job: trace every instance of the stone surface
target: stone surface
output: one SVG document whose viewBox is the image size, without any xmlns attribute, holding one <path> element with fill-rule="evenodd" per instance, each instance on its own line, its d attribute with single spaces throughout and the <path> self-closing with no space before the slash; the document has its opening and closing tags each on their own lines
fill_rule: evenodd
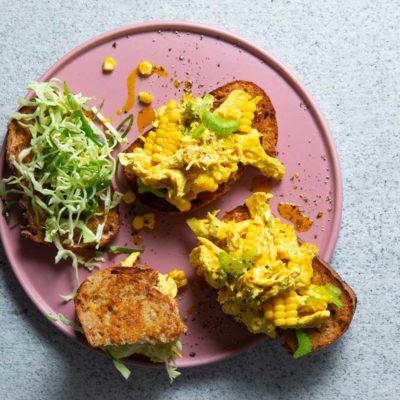
<svg viewBox="0 0 400 400">
<path fill-rule="evenodd" d="M 246 353 L 218 364 L 185 370 L 174 385 L 170 386 L 162 370 L 135 368 L 129 382 L 124 382 L 107 360 L 69 340 L 48 323 L 26 296 L 11 271 L 3 252 L 0 247 L 0 357 L 0 399 L 117 399 L 121 398 L 152 399 L 295 399 L 393 399 L 400 383 L 400 350 L 396 344 L 400 331 L 400 251 L 399 206 L 400 90 L 399 3 L 395 1 L 258 1 L 249 2 L 209 1 L 198 2 L 178 1 L 118 1 L 88 0 L 84 2 L 33 1 L 21 0 L 12 2 L 1 0 L 0 115 L 1 135 L 3 139 L 8 116 L 14 111 L 16 98 L 23 95 L 25 86 L 36 78 L 68 51 L 93 36 L 122 25 L 149 20 L 174 19 L 201 22 L 237 33 L 265 48 L 290 68 L 310 91 L 328 121 L 340 155 L 344 187 L 344 210 L 340 234 L 332 264 L 358 292 L 359 305 L 352 327 L 342 340 L 314 356 L 296 361 L 290 359 L 277 343 L 266 342 Z"/>
</svg>

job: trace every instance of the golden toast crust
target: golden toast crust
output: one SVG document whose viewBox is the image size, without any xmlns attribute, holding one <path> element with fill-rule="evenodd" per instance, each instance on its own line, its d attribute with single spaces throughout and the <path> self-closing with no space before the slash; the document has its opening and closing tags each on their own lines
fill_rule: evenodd
<svg viewBox="0 0 400 400">
<path fill-rule="evenodd" d="M 162 293 L 156 288 L 158 273 L 144 264 L 136 264 L 132 267 L 123 267 L 115 266 L 104 269 L 91 275 L 82 283 L 74 300 L 78 319 L 82 326 L 85 335 L 90 345 L 94 347 L 100 346 L 134 344 L 139 342 L 151 344 L 172 342 L 178 338 L 180 334 L 186 332 L 186 327 L 181 320 L 176 300 Z"/>
</svg>

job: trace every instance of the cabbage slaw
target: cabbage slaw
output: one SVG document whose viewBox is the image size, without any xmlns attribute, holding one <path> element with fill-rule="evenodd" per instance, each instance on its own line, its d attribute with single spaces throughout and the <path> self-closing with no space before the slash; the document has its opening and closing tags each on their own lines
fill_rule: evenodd
<svg viewBox="0 0 400 400">
<path fill-rule="evenodd" d="M 57 249 L 56 262 L 70 258 L 76 274 L 77 286 L 71 294 L 63 297 L 66 301 L 72 299 L 79 284 L 78 265 L 82 265 L 91 270 L 101 259 L 97 257 L 88 260 L 70 249 L 85 243 L 94 243 L 99 247 L 109 211 L 119 204 L 122 194 L 113 190 L 111 182 L 116 170 L 117 163 L 111 152 L 120 143 L 125 142 L 124 138 L 100 113 L 95 107 L 91 108 L 86 104 L 93 99 L 79 94 L 72 94 L 65 83 L 62 89 L 57 79 L 49 82 L 38 82 L 30 84 L 27 89 L 33 91 L 35 96 L 27 100 L 19 100 L 20 105 L 32 108 L 30 113 L 15 112 L 11 117 L 22 127 L 30 131 L 30 145 L 19 152 L 16 158 L 13 154 L 10 159 L 15 174 L 1 180 L 0 185 L 0 195 L 7 206 L 7 195 L 17 195 L 29 200 L 33 212 L 35 223 L 43 225 L 45 242 L 53 243 Z M 95 230 L 88 228 L 88 222 L 94 218 L 99 222 Z"/>
<path fill-rule="evenodd" d="M 141 354 L 149 357 L 152 362 L 157 363 L 164 363 L 169 378 L 171 383 L 182 374 L 177 370 L 176 362 L 175 361 L 176 357 L 182 357 L 181 353 L 182 349 L 182 344 L 179 339 L 170 343 L 159 343 L 154 345 L 142 343 L 139 343 L 131 345 L 109 346 L 104 346 L 98 347 L 101 349 L 109 356 L 112 361 L 114 366 L 118 371 L 126 380 L 130 377 L 131 373 L 130 369 L 121 360 L 135 354 Z M 61 313 L 48 312 L 47 317 L 51 322 L 60 322 L 65 325 L 70 327 L 75 331 L 79 333 L 84 334 L 82 327 L 76 322 L 67 318 Z"/>
</svg>

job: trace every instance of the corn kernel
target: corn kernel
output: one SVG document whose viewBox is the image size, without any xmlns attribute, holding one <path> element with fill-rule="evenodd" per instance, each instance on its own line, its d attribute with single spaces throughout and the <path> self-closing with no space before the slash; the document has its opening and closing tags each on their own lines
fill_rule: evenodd
<svg viewBox="0 0 400 400">
<path fill-rule="evenodd" d="M 173 270 L 168 273 L 168 276 L 174 280 L 178 288 L 188 285 L 186 284 L 188 283 L 185 272 L 182 270 Z"/>
<path fill-rule="evenodd" d="M 161 162 L 163 158 L 161 154 L 153 154 L 152 156 L 152 160 L 157 163 L 160 163 Z"/>
<path fill-rule="evenodd" d="M 154 144 L 154 152 L 158 153 L 162 151 L 162 147 L 160 145 L 156 144 L 155 146 Z"/>
<path fill-rule="evenodd" d="M 294 318 L 298 316 L 298 314 L 296 310 L 289 310 L 291 311 L 286 311 L 285 317 L 288 318 Z"/>
<path fill-rule="evenodd" d="M 222 176 L 221 172 L 217 171 L 216 170 L 213 174 L 213 178 L 218 181 L 220 181 L 222 177 Z"/>
<path fill-rule="evenodd" d="M 115 59 L 110 57 L 106 57 L 103 61 L 103 67 L 102 67 L 104 72 L 111 72 L 115 69 L 117 64 Z"/>
<path fill-rule="evenodd" d="M 169 115 L 169 121 L 175 123 L 179 121 L 180 117 L 180 113 L 176 110 L 172 111 Z"/>
<path fill-rule="evenodd" d="M 153 70 L 153 65 L 148 61 L 144 60 L 139 63 L 138 70 L 141 76 L 149 76 L 152 74 Z"/>
<path fill-rule="evenodd" d="M 254 113 L 249 111 L 246 111 L 242 113 L 242 118 L 247 119 L 251 121 L 254 119 Z"/>
<path fill-rule="evenodd" d="M 291 297 L 287 297 L 285 300 L 286 305 L 293 304 L 297 304 L 297 302 L 298 302 L 296 297 L 294 297 L 290 296 Z"/>
<path fill-rule="evenodd" d="M 143 215 L 144 221 L 144 227 L 145 227 L 152 230 L 155 226 L 155 214 L 153 213 L 147 213 Z"/>
<path fill-rule="evenodd" d="M 241 125 L 247 126 L 251 126 L 252 123 L 250 119 L 245 118 L 241 118 L 240 121 Z"/>
<path fill-rule="evenodd" d="M 150 104 L 153 100 L 153 96 L 148 92 L 140 91 L 138 97 L 140 102 L 144 104 Z"/>
<path fill-rule="evenodd" d="M 163 151 L 163 155 L 169 157 L 173 155 L 174 154 L 173 151 L 167 148 L 166 147 Z"/>
<path fill-rule="evenodd" d="M 286 311 L 290 311 L 297 310 L 297 304 L 287 304 L 286 307 Z"/>
<path fill-rule="evenodd" d="M 253 102 L 249 102 L 246 107 L 246 111 L 250 112 L 254 112 L 256 110 L 256 106 Z"/>
<path fill-rule="evenodd" d="M 160 126 L 161 125 L 163 125 L 168 123 L 168 117 L 165 115 L 161 115 L 159 119 Z"/>
<path fill-rule="evenodd" d="M 170 110 L 174 110 L 176 108 L 177 104 L 174 100 L 171 99 L 171 101 L 170 99 L 167 105 L 167 109 Z"/>
<path fill-rule="evenodd" d="M 134 203 L 136 199 L 136 195 L 132 191 L 128 191 L 123 195 L 122 199 L 126 204 L 130 204 Z"/>
<path fill-rule="evenodd" d="M 286 324 L 286 320 L 283 318 L 281 319 L 276 319 L 274 322 L 275 326 L 277 326 L 278 327 Z"/>
<path fill-rule="evenodd" d="M 265 312 L 265 318 L 271 320 L 273 320 L 274 316 L 274 314 L 272 310 L 269 310 Z"/>
<path fill-rule="evenodd" d="M 285 303 L 284 304 L 284 299 L 279 297 L 273 299 L 273 304 L 276 305 L 284 305 Z"/>
<path fill-rule="evenodd" d="M 154 140 L 154 139 L 156 136 L 156 132 L 153 130 L 151 130 L 148 135 L 148 138 Z"/>
<path fill-rule="evenodd" d="M 246 133 L 250 133 L 252 128 L 250 127 L 252 126 L 246 125 L 240 125 L 239 129 L 237 130 L 240 132 Z"/>
<path fill-rule="evenodd" d="M 142 216 L 135 216 L 132 222 L 132 225 L 133 229 L 138 230 L 143 229 L 144 225 L 144 217 Z"/>
<path fill-rule="evenodd" d="M 296 318 L 287 318 L 285 321 L 285 325 L 289 325 L 288 326 L 292 325 L 292 326 L 297 324 L 298 323 L 298 319 Z M 276 325 L 276 320 L 275 323 Z"/>
<path fill-rule="evenodd" d="M 203 175 L 199 175 L 194 181 L 194 183 L 199 190 L 204 191 L 208 191 L 213 192 L 217 190 L 218 188 L 218 184 L 210 177 Z"/>
<path fill-rule="evenodd" d="M 280 312 L 285 311 L 285 305 L 281 304 L 283 305 L 280 304 L 279 305 L 275 305 L 274 310 L 276 312 Z"/>
<path fill-rule="evenodd" d="M 274 313 L 274 318 L 277 319 L 285 319 L 286 314 L 285 313 L 284 311 L 279 311 Z"/>
</svg>

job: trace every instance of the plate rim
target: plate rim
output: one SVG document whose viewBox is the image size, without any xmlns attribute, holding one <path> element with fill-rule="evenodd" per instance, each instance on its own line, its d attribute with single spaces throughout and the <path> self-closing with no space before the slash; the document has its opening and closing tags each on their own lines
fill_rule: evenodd
<svg viewBox="0 0 400 400">
<path fill-rule="evenodd" d="M 338 238 L 342 216 L 343 204 L 343 183 L 339 156 L 329 127 L 321 111 L 308 91 L 294 73 L 289 68 L 267 51 L 258 45 L 236 34 L 220 28 L 201 23 L 176 20 L 155 20 L 144 22 L 124 25 L 114 29 L 95 36 L 83 42 L 65 54 L 39 77 L 37 81 L 44 81 L 49 79 L 66 63 L 95 47 L 109 41 L 125 36 L 147 32 L 169 31 L 186 32 L 201 34 L 228 42 L 252 54 L 275 70 L 280 76 L 286 80 L 303 100 L 317 125 L 319 131 L 323 133 L 323 140 L 332 161 L 333 171 L 335 199 L 333 211 L 337 217 L 333 220 L 332 233 L 328 240 L 324 256 L 325 260 L 330 261 Z M 248 350 L 269 338 L 264 335 L 254 335 L 254 339 L 236 348 L 222 351 L 214 355 L 198 361 L 194 358 L 191 362 L 178 362 L 178 368 L 189 368 L 213 363 L 231 358 Z M 17 261 L 8 246 L 2 239 L 3 248 L 13 271 L 24 291 L 43 316 L 47 316 L 48 312 L 45 302 L 33 286 L 26 282 L 16 265 Z M 49 321 L 59 330 L 75 342 L 86 348 L 90 346 L 84 344 L 70 328 L 56 321 Z M 0 157 L 0 172 L 3 173 L 5 160 L 6 135 L 5 134 Z M 151 367 L 156 366 L 143 361 L 126 359 L 127 363 L 139 366 Z M 6 224 L 2 218 L 0 225 L 1 239 L 5 231 Z"/>
</svg>

